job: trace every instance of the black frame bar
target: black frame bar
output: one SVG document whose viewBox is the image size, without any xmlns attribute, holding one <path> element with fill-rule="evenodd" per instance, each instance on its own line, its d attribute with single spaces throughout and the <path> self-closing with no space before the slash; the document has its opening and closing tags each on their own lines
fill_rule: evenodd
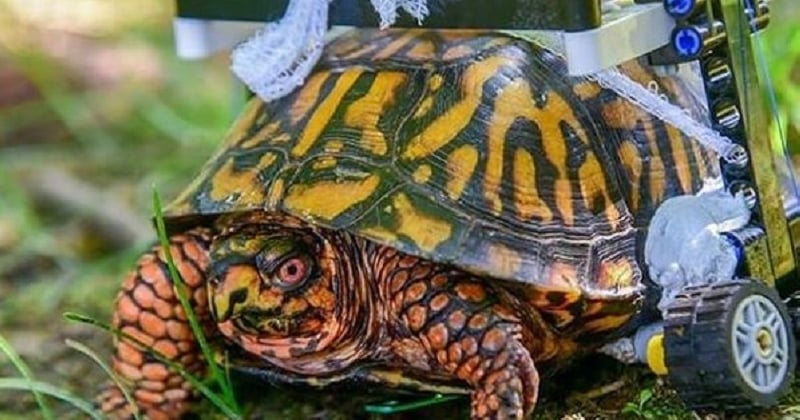
<svg viewBox="0 0 800 420">
<path fill-rule="evenodd" d="M 600 0 L 429 0 L 430 15 L 421 23 L 404 13 L 399 13 L 399 19 L 394 26 L 405 27 L 482 29 L 547 30 L 581 31 L 598 27 L 602 24 Z M 198 0 L 176 0 L 177 17 L 214 20 L 255 21 L 265 22 L 277 20 L 285 13 L 289 0 L 230 0 L 220 1 Z M 380 21 L 369 0 L 336 0 L 331 3 L 330 24 L 363 27 L 377 27 Z"/>
</svg>

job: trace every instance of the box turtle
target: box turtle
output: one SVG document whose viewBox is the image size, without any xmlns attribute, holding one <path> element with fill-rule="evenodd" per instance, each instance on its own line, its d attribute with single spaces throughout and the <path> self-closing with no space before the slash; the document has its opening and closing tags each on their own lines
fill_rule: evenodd
<svg viewBox="0 0 800 420">
<path fill-rule="evenodd" d="M 494 32 L 392 29 L 353 31 L 330 42 L 314 73 L 291 95 L 269 103 L 253 98 L 227 135 L 224 145 L 193 182 L 165 211 L 172 252 L 200 321 L 213 339 L 242 354 L 241 363 L 286 381 L 318 385 L 348 378 L 422 390 L 452 385 L 470 392 L 473 418 L 521 418 L 534 410 L 541 378 L 636 326 L 651 303 L 640 254 L 644 229 L 658 204 L 670 197 L 699 191 L 705 178 L 718 176 L 717 158 L 675 129 L 586 78 L 568 77 L 562 58 L 532 43 Z M 118 294 L 112 325 L 199 375 L 204 368 L 199 349 L 171 285 L 163 253 L 157 247 L 143 255 Z M 137 404 L 150 418 L 172 418 L 187 411 L 194 392 L 179 374 L 125 340 L 116 340 L 113 368 L 131 386 Z M 633 79 L 652 88 L 700 118 L 704 112 L 686 84 L 676 77 L 660 75 L 636 60 L 619 68 Z M 100 395 L 100 406 L 114 418 L 131 414 L 118 389 L 110 387 Z"/>
</svg>

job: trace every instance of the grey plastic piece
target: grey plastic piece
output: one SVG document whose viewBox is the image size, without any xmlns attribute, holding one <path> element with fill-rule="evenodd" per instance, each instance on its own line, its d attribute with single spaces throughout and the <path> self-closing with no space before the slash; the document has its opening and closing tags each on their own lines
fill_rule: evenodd
<svg viewBox="0 0 800 420">
<path fill-rule="evenodd" d="M 719 188 L 711 191 L 706 190 L 696 195 L 674 197 L 663 202 L 651 220 L 645 244 L 645 259 L 651 279 L 663 287 L 663 294 L 658 306 L 662 311 L 685 286 L 708 284 L 721 280 L 733 279 L 738 262 L 734 247 L 720 234 L 746 226 L 750 218 L 750 211 L 746 202 L 742 195 L 732 196 L 723 189 Z"/>
<path fill-rule="evenodd" d="M 656 322 L 658 323 L 649 324 L 639 328 L 636 332 L 633 338 L 633 343 L 637 360 L 642 363 L 647 363 L 647 349 L 648 343 L 653 336 L 663 333 L 663 322 Z"/>
<path fill-rule="evenodd" d="M 629 337 L 623 337 L 612 342 L 605 344 L 597 350 L 598 352 L 606 355 L 626 364 L 631 364 L 640 363 L 641 361 L 638 356 L 633 338 Z"/>
<path fill-rule="evenodd" d="M 663 332 L 663 322 L 659 322 L 639 327 L 633 336 L 624 337 L 607 344 L 598 349 L 598 352 L 612 357 L 621 362 L 626 364 L 647 363 L 647 347 L 648 343 L 652 337 Z"/>
</svg>

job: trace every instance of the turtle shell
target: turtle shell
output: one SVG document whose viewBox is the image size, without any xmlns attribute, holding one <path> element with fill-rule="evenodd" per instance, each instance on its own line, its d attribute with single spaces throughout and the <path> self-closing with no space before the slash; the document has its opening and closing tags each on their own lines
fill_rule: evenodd
<svg viewBox="0 0 800 420">
<path fill-rule="evenodd" d="M 641 270 L 637 261 L 637 233 L 665 197 L 697 191 L 706 177 L 714 174 L 716 160 L 680 133 L 610 92 L 583 78 L 568 78 L 564 62 L 557 56 L 529 42 L 496 33 L 416 30 L 357 30 L 328 44 L 321 62 L 303 86 L 285 98 L 268 103 L 253 99 L 228 134 L 223 148 L 209 161 L 195 181 L 165 211 L 169 223 L 180 224 L 197 216 L 254 210 L 281 211 L 331 229 L 342 229 L 409 253 L 497 278 L 535 284 L 552 290 L 577 289 L 598 297 L 630 296 L 641 289 Z M 677 78 L 659 77 L 635 61 L 622 67 L 623 71 L 697 113 L 700 109 Z"/>
</svg>

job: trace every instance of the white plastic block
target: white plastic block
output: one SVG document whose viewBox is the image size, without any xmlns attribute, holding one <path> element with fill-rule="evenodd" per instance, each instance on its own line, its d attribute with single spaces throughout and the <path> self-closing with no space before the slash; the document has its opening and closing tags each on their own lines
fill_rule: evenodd
<svg viewBox="0 0 800 420">
<path fill-rule="evenodd" d="M 620 64 L 653 51 L 668 44 L 675 22 L 665 11 L 661 2 L 641 5 L 627 5 L 603 17 L 604 24 L 596 29 L 579 32 L 561 32 L 564 54 L 567 60 L 569 73 L 573 75 L 585 75 Z"/>
<path fill-rule="evenodd" d="M 177 57 L 185 59 L 200 59 L 208 57 L 218 52 L 230 50 L 236 45 L 249 37 L 258 29 L 263 27 L 263 23 L 234 21 L 208 20 L 189 18 L 174 18 L 173 25 Z"/>
</svg>

